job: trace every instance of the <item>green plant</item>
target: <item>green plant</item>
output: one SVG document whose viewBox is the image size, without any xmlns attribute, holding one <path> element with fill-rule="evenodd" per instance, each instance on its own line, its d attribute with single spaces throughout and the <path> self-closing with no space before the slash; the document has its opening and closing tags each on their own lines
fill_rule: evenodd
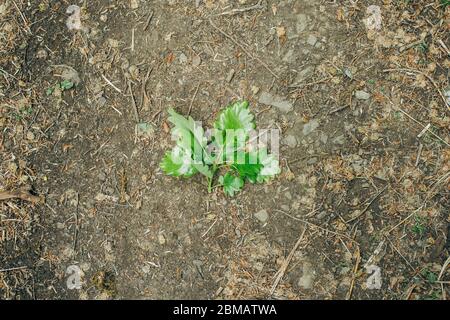
<svg viewBox="0 0 450 320">
<path fill-rule="evenodd" d="M 207 178 L 209 193 L 215 188 L 221 186 L 226 194 L 232 196 L 243 188 L 245 181 L 252 183 L 261 183 L 269 180 L 280 173 L 279 162 L 274 156 L 268 153 L 266 147 L 255 146 L 256 139 L 253 135 L 255 126 L 254 117 L 249 110 L 247 101 L 241 101 L 233 104 L 222 110 L 215 121 L 213 130 L 205 132 L 201 125 L 195 122 L 192 117 L 186 118 L 178 114 L 172 108 L 168 111 L 170 115 L 168 119 L 174 126 L 171 131 L 173 137 L 176 142 L 176 146 L 166 154 L 159 165 L 166 174 L 177 177 L 190 177 L 199 172 Z M 217 185 L 213 186 L 216 174 L 221 174 L 217 180 Z"/>
<path fill-rule="evenodd" d="M 430 294 L 425 296 L 423 299 L 424 300 L 440 300 L 441 298 L 441 293 L 439 291 L 433 290 Z"/>
<path fill-rule="evenodd" d="M 72 89 L 75 85 L 74 83 L 68 80 L 63 80 L 63 81 L 59 83 L 52 87 L 50 87 L 46 90 L 46 94 L 47 96 L 52 95 L 56 88 L 60 89 L 62 91 L 64 91 Z"/>
<path fill-rule="evenodd" d="M 65 90 L 69 90 L 74 87 L 74 83 L 68 80 L 63 80 L 60 84 L 59 83 L 60 87 L 63 91 Z"/>
<path fill-rule="evenodd" d="M 420 43 L 416 46 L 418 50 L 422 53 L 426 53 L 428 51 L 429 47 L 427 43 L 426 42 L 422 42 Z"/>
<path fill-rule="evenodd" d="M 426 269 L 422 271 L 422 276 L 424 276 L 429 283 L 433 284 L 438 280 L 438 276 L 433 272 L 427 269 Z"/>
<path fill-rule="evenodd" d="M 426 231 L 426 227 L 425 222 L 423 218 L 419 216 L 415 216 L 415 222 L 411 230 L 419 236 L 423 236 L 424 235 Z"/>
<path fill-rule="evenodd" d="M 32 115 L 33 111 L 33 107 L 31 106 L 25 106 L 21 108 L 20 108 L 18 113 L 14 112 L 12 114 L 16 121 L 19 121 L 23 119 L 28 116 Z"/>
</svg>

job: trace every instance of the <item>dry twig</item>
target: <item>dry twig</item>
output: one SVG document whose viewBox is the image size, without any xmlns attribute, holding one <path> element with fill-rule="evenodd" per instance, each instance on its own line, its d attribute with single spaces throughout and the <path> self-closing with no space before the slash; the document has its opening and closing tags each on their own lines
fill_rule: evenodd
<svg viewBox="0 0 450 320">
<path fill-rule="evenodd" d="M 132 87 L 131 81 L 129 81 L 128 84 L 129 92 L 130 94 L 133 107 L 134 115 L 136 123 L 138 123 L 140 122 L 138 108 L 137 110 L 137 105 L 135 99 Z"/>
<path fill-rule="evenodd" d="M 211 26 L 227 38 L 229 39 L 236 45 L 243 50 L 244 53 L 252 59 L 256 60 L 257 61 L 264 67 L 277 79 L 279 79 L 279 76 L 270 69 L 267 64 L 257 57 L 252 55 L 247 49 L 230 35 L 225 32 L 213 23 L 211 19 L 209 19 Z"/>
<path fill-rule="evenodd" d="M 16 198 L 34 203 L 41 203 L 44 201 L 41 197 L 33 195 L 30 193 L 31 187 L 27 186 L 26 187 L 13 191 L 6 191 L 0 192 L 0 201 L 3 200 L 8 200 Z"/>
<path fill-rule="evenodd" d="M 260 1 L 256 4 L 248 7 L 242 8 L 233 9 L 222 13 L 218 15 L 233 15 L 241 13 L 246 12 L 253 10 L 263 9 L 265 8 L 263 4 L 262 6 L 262 0 L 258 0 Z"/>
<path fill-rule="evenodd" d="M 356 277 L 357 277 L 357 273 L 361 259 L 360 251 L 359 247 L 356 247 L 356 261 L 355 266 L 353 271 L 353 275 L 350 287 L 346 297 L 346 300 L 350 300 L 352 295 L 353 290 Z"/>
<path fill-rule="evenodd" d="M 189 116 L 191 112 L 193 104 L 197 95 L 200 85 L 199 83 L 196 88 L 195 92 L 191 100 L 191 104 L 190 102 L 189 109 L 187 115 Z"/>
<path fill-rule="evenodd" d="M 276 278 L 272 286 L 270 293 L 270 295 L 272 295 L 276 289 L 276 288 L 283 277 L 292 258 L 298 247 L 303 239 L 305 233 L 307 228 L 305 227 L 299 238 L 287 257 L 276 274 Z"/>
</svg>

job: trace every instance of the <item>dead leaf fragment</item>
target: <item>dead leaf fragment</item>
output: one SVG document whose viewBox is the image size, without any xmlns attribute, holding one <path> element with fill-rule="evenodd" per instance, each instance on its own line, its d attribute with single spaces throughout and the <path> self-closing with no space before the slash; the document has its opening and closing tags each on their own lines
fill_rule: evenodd
<svg viewBox="0 0 450 320">
<path fill-rule="evenodd" d="M 276 28 L 277 34 L 278 37 L 281 44 L 283 44 L 286 40 L 286 31 L 285 27 L 281 26 L 280 26 Z"/>
</svg>

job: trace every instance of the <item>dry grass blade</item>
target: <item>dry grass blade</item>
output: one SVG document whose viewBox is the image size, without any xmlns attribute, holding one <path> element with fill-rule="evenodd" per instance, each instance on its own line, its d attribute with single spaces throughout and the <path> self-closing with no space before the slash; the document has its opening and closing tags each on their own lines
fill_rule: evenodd
<svg viewBox="0 0 450 320">
<path fill-rule="evenodd" d="M 441 280 L 442 276 L 443 276 L 445 271 L 449 265 L 450 263 L 450 255 L 446 260 L 442 267 L 437 280 Z"/>
<path fill-rule="evenodd" d="M 257 57 L 252 55 L 247 49 L 246 50 L 242 44 L 241 44 L 230 35 L 225 32 L 214 24 L 210 18 L 209 21 L 211 25 L 211 26 L 223 35 L 230 40 L 236 45 L 243 50 L 244 53 L 252 59 L 256 60 L 264 67 L 277 79 L 279 79 L 279 76 L 270 69 L 267 64 Z"/>
<path fill-rule="evenodd" d="M 246 12 L 253 10 L 263 9 L 266 7 L 260 3 L 262 3 L 262 0 L 260 0 L 257 4 L 244 8 L 240 8 L 234 9 L 224 12 L 218 15 L 233 15 L 241 13 Z"/>
<path fill-rule="evenodd" d="M 14 267 L 2 269 L 0 269 L 0 273 L 3 272 L 7 272 L 19 270 L 27 269 L 27 266 L 23 266 L 19 267 Z"/>
<path fill-rule="evenodd" d="M 276 274 L 276 278 L 271 288 L 270 295 L 274 295 L 273 294 L 276 289 L 276 288 L 283 277 L 292 258 L 297 249 L 304 237 L 305 231 L 306 233 L 307 228 L 305 227 L 299 238 L 287 257 L 284 261 L 282 265 Z"/>
<path fill-rule="evenodd" d="M 356 261 L 355 266 L 353 271 L 353 275 L 350 287 L 346 297 L 346 300 L 350 300 L 352 295 L 354 286 L 355 280 L 357 276 L 357 273 L 361 259 L 360 251 L 359 247 L 356 247 Z"/>
</svg>

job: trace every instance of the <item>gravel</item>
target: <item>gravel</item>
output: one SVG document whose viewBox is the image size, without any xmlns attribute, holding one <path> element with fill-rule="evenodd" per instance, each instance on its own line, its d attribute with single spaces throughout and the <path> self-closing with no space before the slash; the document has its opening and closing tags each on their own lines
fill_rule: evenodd
<svg viewBox="0 0 450 320">
<path fill-rule="evenodd" d="M 260 222 L 264 223 L 268 220 L 269 216 L 266 210 L 262 209 L 264 210 L 261 210 L 254 214 L 255 218 L 259 220 Z"/>
<path fill-rule="evenodd" d="M 309 35 L 307 39 L 307 44 L 312 45 L 310 46 L 314 46 L 317 42 L 318 41 L 316 36 L 312 35 Z"/>
<path fill-rule="evenodd" d="M 281 112 L 286 113 L 290 112 L 293 108 L 293 104 L 289 101 L 279 96 L 273 95 L 267 92 L 266 92 L 261 93 L 261 94 L 258 102 L 262 104 L 269 105 L 278 108 Z"/>
<path fill-rule="evenodd" d="M 333 139 L 333 143 L 340 145 L 341 145 L 345 144 L 346 140 L 345 135 L 340 135 L 338 136 Z"/>
<path fill-rule="evenodd" d="M 359 100 L 368 100 L 370 98 L 370 94 L 366 92 L 361 90 L 357 90 L 355 93 L 355 98 Z"/>
<path fill-rule="evenodd" d="M 286 145 L 291 148 L 295 148 L 297 145 L 297 141 L 294 135 L 288 135 L 282 140 L 282 144 L 285 145 Z"/>
<path fill-rule="evenodd" d="M 184 64 L 187 63 L 188 59 L 186 55 L 183 53 L 181 53 L 179 57 L 179 59 L 180 63 Z"/>
<path fill-rule="evenodd" d="M 303 264 L 303 273 L 301 277 L 298 282 L 299 287 L 303 288 L 304 289 L 310 289 L 313 287 L 315 276 L 315 272 L 311 263 L 306 261 Z"/>
<path fill-rule="evenodd" d="M 305 31 L 305 30 L 307 27 L 308 19 L 306 15 L 304 14 L 299 14 L 297 15 L 297 19 L 296 28 L 298 33 Z"/>
<path fill-rule="evenodd" d="M 298 83 L 302 82 L 311 77 L 314 73 L 314 67 L 312 66 L 308 66 L 298 72 L 295 82 Z"/>
<path fill-rule="evenodd" d="M 200 56 L 197 55 L 193 57 L 192 61 L 192 65 L 195 67 L 196 67 L 200 66 L 201 62 L 201 60 Z"/>
<path fill-rule="evenodd" d="M 304 125 L 303 130 L 303 135 L 307 136 L 308 135 L 314 131 L 319 127 L 319 123 L 318 120 L 314 119 Z"/>
</svg>

